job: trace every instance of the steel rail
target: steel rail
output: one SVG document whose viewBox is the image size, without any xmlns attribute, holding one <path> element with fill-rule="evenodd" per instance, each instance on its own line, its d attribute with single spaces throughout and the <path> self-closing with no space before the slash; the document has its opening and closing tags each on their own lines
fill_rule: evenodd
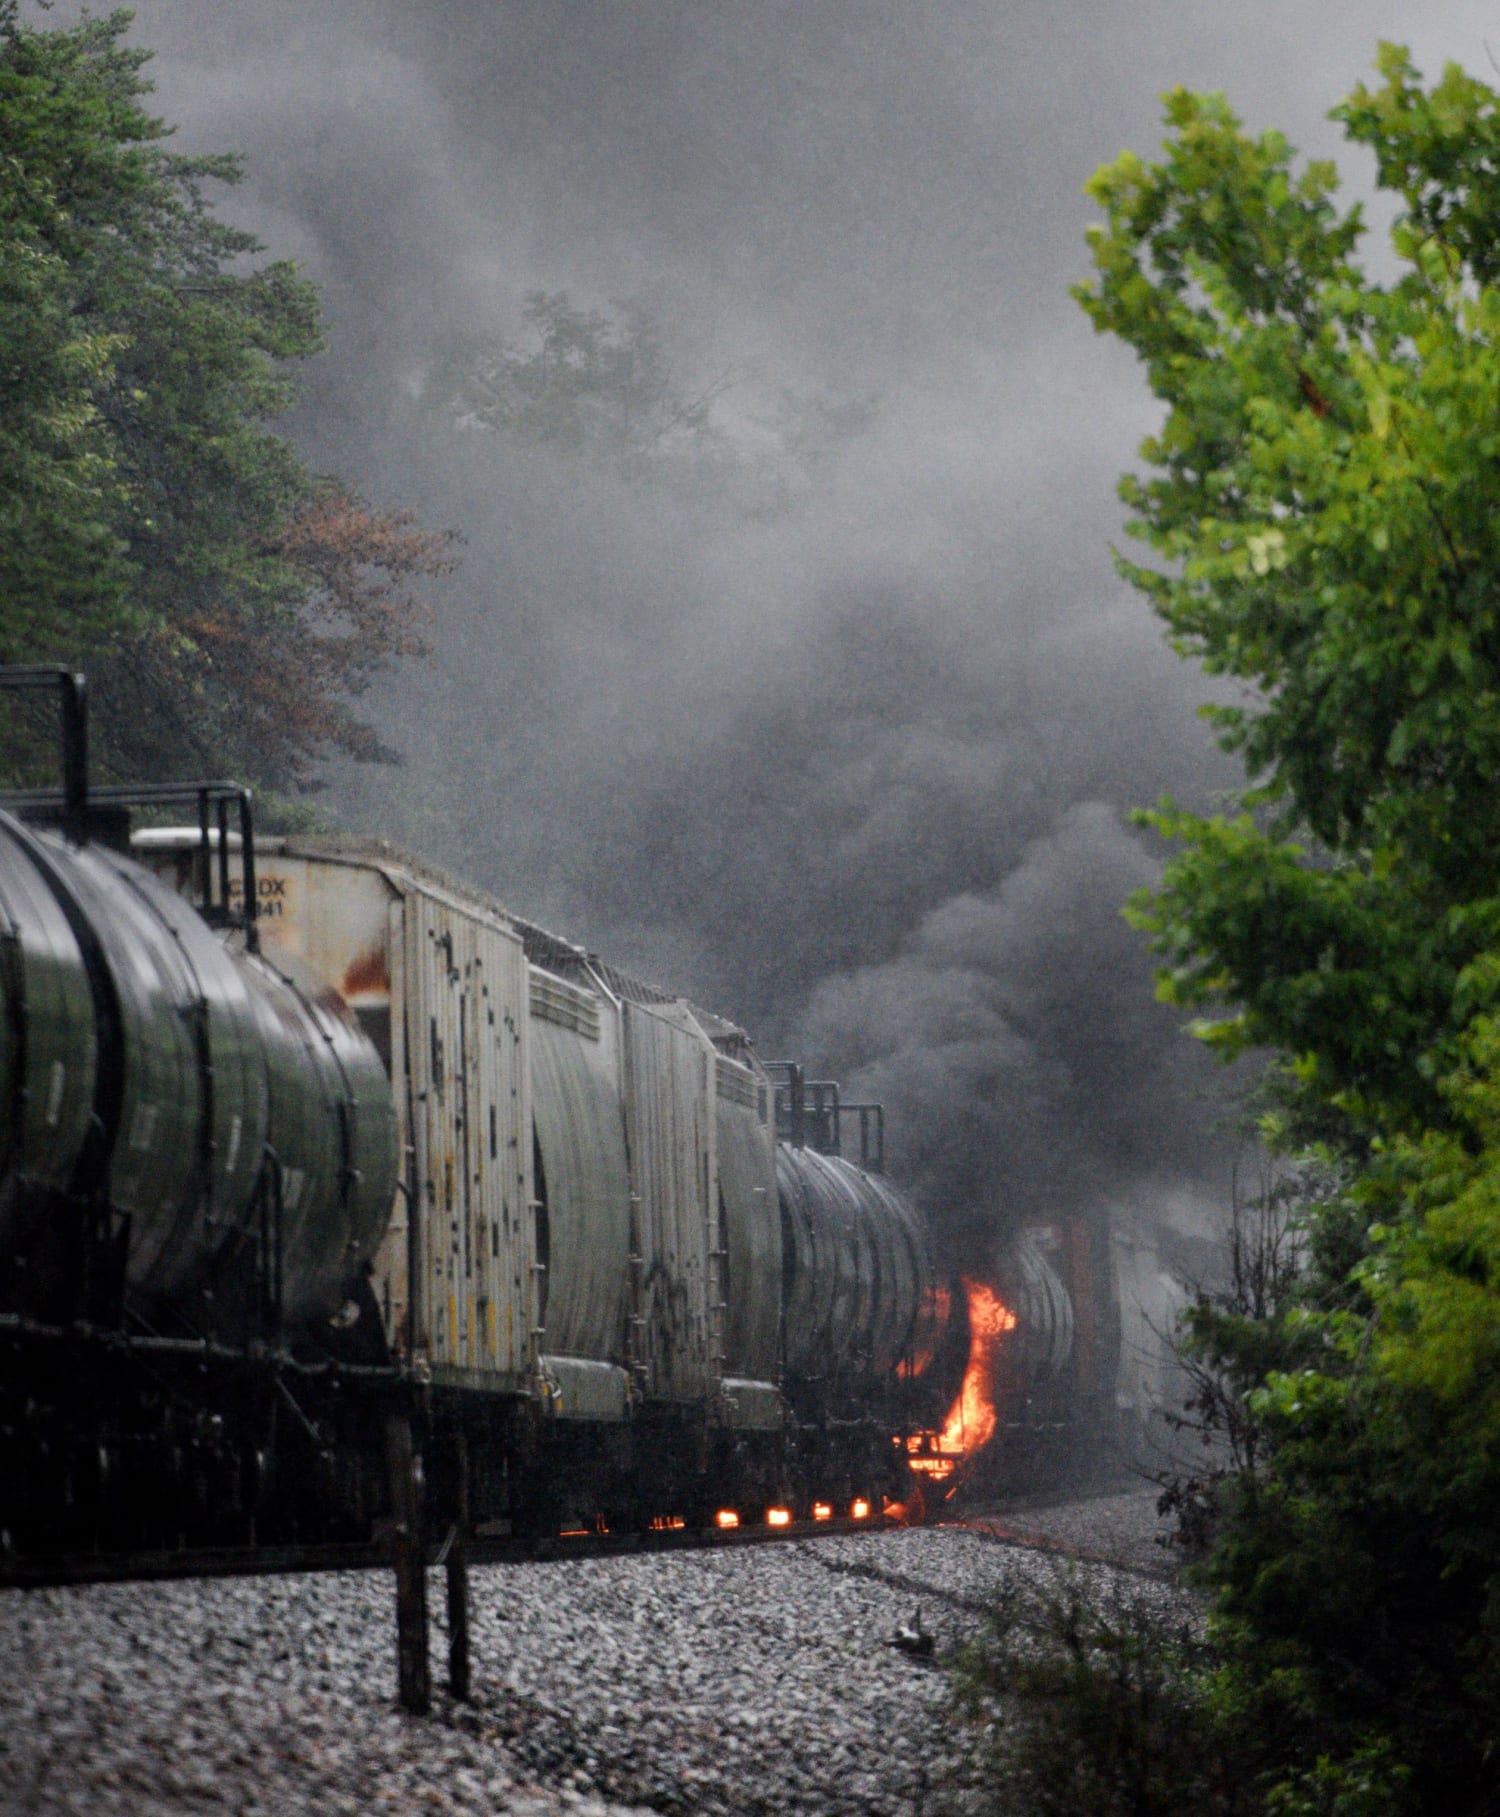
<svg viewBox="0 0 1500 1817">
<path fill-rule="evenodd" d="M 0 1556 L 0 1592 L 115 1582 L 141 1582 L 195 1578 L 281 1576 L 349 1570 L 390 1569 L 393 1557 L 389 1542 L 379 1539 L 363 1542 L 319 1542 L 302 1545 L 166 1548 L 114 1553 L 75 1553 L 46 1556 Z M 698 1528 L 468 1539 L 468 1565 L 556 1563 L 583 1559 L 717 1549 L 891 1530 L 897 1525 L 873 1513 L 869 1519 L 796 1520 L 783 1527 Z M 427 1569 L 440 1568 L 446 1553 L 447 1540 L 426 1545 Z"/>
</svg>

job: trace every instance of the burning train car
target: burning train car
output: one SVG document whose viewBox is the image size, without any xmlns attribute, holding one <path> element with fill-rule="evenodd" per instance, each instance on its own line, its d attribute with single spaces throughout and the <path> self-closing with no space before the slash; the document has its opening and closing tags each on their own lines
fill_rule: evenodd
<svg viewBox="0 0 1500 1817">
<path fill-rule="evenodd" d="M 390 1512 L 391 1417 L 400 1414 L 425 1454 L 429 1521 L 454 1508 L 488 1531 L 871 1516 L 901 1486 L 907 1439 L 935 1419 L 938 1297 L 924 1223 L 878 1171 L 875 1107 L 829 1107 L 795 1067 L 762 1065 L 744 1031 L 682 998 L 651 988 L 381 843 L 253 838 L 244 797 L 216 784 L 145 793 L 195 801 L 198 825 L 126 835 L 140 792 L 86 791 L 74 749 L 67 794 L 0 817 L 0 1517 L 9 1549 L 208 1543 L 363 1532 Z M 849 1119 L 861 1122 L 864 1166 L 838 1152 Z"/>
<path fill-rule="evenodd" d="M 1155 1453 L 1154 1423 L 1173 1395 L 1173 1361 L 1167 1335 L 1184 1292 L 1149 1234 L 1109 1209 L 1021 1227 L 1002 1242 L 985 1275 L 961 1274 L 938 1294 L 945 1301 L 943 1362 L 927 1376 L 932 1385 L 957 1380 L 945 1417 L 908 1438 L 908 1465 L 922 1488 L 916 1507 L 929 1513 L 939 1501 L 980 1509 L 1006 1497 L 1104 1480 L 1138 1468 Z"/>
<path fill-rule="evenodd" d="M 787 1062 L 761 1062 L 744 1030 L 682 997 L 655 989 L 379 841 L 253 837 L 246 795 L 225 785 L 87 792 L 77 679 L 25 670 L 11 682 L 57 686 L 71 719 L 63 791 L 0 812 L 0 1563 L 39 1551 L 237 1543 L 357 1535 L 392 1517 L 398 1428 L 416 1435 L 431 1529 L 461 1520 L 489 1533 L 920 1517 L 923 1501 L 1055 1479 L 1080 1433 L 1104 1432 L 1119 1400 L 1121 1337 L 1108 1239 L 1077 1220 L 1022 1230 L 984 1277 L 942 1278 L 924 1219 L 884 1174 L 884 1115 Z M 132 809 L 193 802 L 197 825 L 129 832 Z"/>
</svg>

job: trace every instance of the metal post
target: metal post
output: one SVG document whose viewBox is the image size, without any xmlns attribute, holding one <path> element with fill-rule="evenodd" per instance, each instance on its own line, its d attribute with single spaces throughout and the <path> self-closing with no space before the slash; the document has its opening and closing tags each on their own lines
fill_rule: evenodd
<svg viewBox="0 0 1500 1817">
<path fill-rule="evenodd" d="M 229 912 L 230 896 L 230 867 L 228 845 L 228 801 L 221 795 L 216 801 L 217 819 L 219 890 L 220 903 L 226 918 Z"/>
<path fill-rule="evenodd" d="M 244 937 L 247 951 L 259 952 L 258 915 L 258 898 L 256 877 L 251 790 L 246 789 L 241 792 L 239 800 L 244 914 Z"/>
<path fill-rule="evenodd" d="M 87 685 L 84 675 L 62 672 L 59 676 L 61 697 L 62 760 L 65 810 L 69 827 L 77 837 L 83 837 L 87 820 Z"/>
<path fill-rule="evenodd" d="M 426 1714 L 430 1708 L 430 1683 L 425 1558 L 422 1540 L 416 1466 L 409 1413 L 392 1414 L 387 1421 L 387 1443 L 394 1521 L 392 1539 L 396 1584 L 398 1671 L 398 1697 L 401 1708 L 413 1714 Z"/>
<path fill-rule="evenodd" d="M 468 1574 L 467 1544 L 469 1521 L 469 1462 L 465 1435 L 459 1432 L 454 1441 L 455 1495 L 455 1523 L 446 1561 L 448 1627 L 449 1631 L 449 1689 L 454 1699 L 467 1702 L 470 1697 Z"/>
<path fill-rule="evenodd" d="M 210 791 L 205 787 L 197 792 L 202 873 L 201 883 L 202 899 L 202 911 L 207 919 L 213 920 L 214 860 L 210 820 Z"/>
</svg>

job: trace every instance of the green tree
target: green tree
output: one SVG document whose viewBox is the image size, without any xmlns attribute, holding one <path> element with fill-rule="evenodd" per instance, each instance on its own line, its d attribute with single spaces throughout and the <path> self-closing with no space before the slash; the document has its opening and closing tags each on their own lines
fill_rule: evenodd
<svg viewBox="0 0 1500 1817">
<path fill-rule="evenodd" d="M 1199 820 L 1165 808 L 1159 824 L 1189 845 L 1146 918 L 1158 937 L 1176 1000 L 1230 1006 L 1211 1037 L 1228 1049 L 1268 1042 L 1303 1057 L 1312 1087 L 1378 1124 L 1442 1114 L 1433 1081 L 1474 1007 L 1467 964 L 1495 939 L 1500 868 L 1500 601 L 1494 459 L 1500 444 L 1500 297 L 1473 251 L 1483 210 L 1500 204 L 1478 148 L 1500 142 L 1494 94 L 1454 68 L 1428 96 L 1400 50 L 1383 49 L 1383 89 L 1357 92 L 1336 113 L 1350 137 L 1375 149 L 1382 178 L 1406 204 L 1393 236 L 1400 276 L 1373 283 L 1355 261 L 1361 210 L 1337 210 L 1333 168 L 1314 163 L 1297 176 L 1280 135 L 1245 136 L 1221 98 L 1170 95 L 1168 160 L 1152 167 L 1129 155 L 1099 173 L 1090 188 L 1108 214 L 1092 240 L 1099 277 L 1077 293 L 1097 326 L 1136 347 L 1168 415 L 1142 452 L 1154 472 L 1123 482 L 1132 533 L 1168 560 L 1165 570 L 1122 559 L 1122 571 L 1148 594 L 1181 651 L 1250 686 L 1248 702 L 1210 709 L 1224 744 L 1242 753 L 1252 782 L 1243 819 Z"/>
<path fill-rule="evenodd" d="M 446 565 L 445 541 L 309 472 L 292 444 L 270 428 L 295 397 L 291 369 L 323 345 L 316 291 L 286 261 L 252 265 L 258 242 L 215 217 L 208 191 L 238 180 L 238 158 L 181 156 L 167 149 L 168 127 L 143 110 L 149 52 L 122 43 L 132 17 L 124 11 L 62 29 L 38 29 L 20 19 L 15 0 L 0 0 L 0 621 L 0 654 L 9 660 L 65 659 L 94 673 L 105 768 L 133 776 L 234 767 L 282 788 L 304 782 L 316 757 L 333 746 L 372 756 L 380 750 L 349 704 L 379 664 L 414 647 L 418 603 L 407 582 Z"/>
<path fill-rule="evenodd" d="M 1492 1810 L 1500 1746 L 1500 1218 L 1500 1037 L 1500 420 L 1500 96 L 1454 66 L 1428 88 L 1399 47 L 1381 46 L 1379 87 L 1357 89 L 1332 115 L 1375 158 L 1379 184 L 1396 199 L 1392 276 L 1377 280 L 1360 261 L 1361 209 L 1341 206 L 1331 164 L 1295 165 L 1280 134 L 1248 135 L 1220 96 L 1169 94 L 1164 161 L 1122 155 L 1089 185 L 1106 218 L 1091 234 L 1096 276 L 1076 292 L 1095 325 L 1136 349 L 1166 416 L 1122 488 L 1132 534 L 1159 559 L 1119 559 L 1184 654 L 1241 686 L 1238 700 L 1206 710 L 1248 776 L 1237 813 L 1208 817 L 1164 805 L 1149 818 L 1179 846 L 1158 887 L 1133 905 L 1160 957 L 1162 994 L 1203 1014 L 1196 1031 L 1226 1055 L 1270 1047 L 1287 1083 L 1272 1131 L 1284 1143 L 1319 1135 L 1347 1186 L 1307 1214 L 1308 1273 L 1262 1339 L 1200 1319 L 1195 1353 L 1265 1354 L 1251 1403 L 1261 1454 L 1237 1479 L 1210 1569 L 1227 1663 L 1220 1694 L 1256 1744 L 1267 1808 L 1281 1811 Z"/>
</svg>

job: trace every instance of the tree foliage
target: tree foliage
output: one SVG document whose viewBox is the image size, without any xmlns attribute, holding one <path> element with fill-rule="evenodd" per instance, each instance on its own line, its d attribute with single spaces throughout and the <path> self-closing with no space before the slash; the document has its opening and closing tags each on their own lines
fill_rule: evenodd
<svg viewBox="0 0 1500 1817">
<path fill-rule="evenodd" d="M 1217 1694 L 1262 1740 L 1256 1770 L 1268 1811 L 1500 1810 L 1500 1300 L 1500 239 L 1500 95 L 1454 66 L 1428 87 L 1400 48 L 1381 46 L 1379 87 L 1359 87 L 1333 113 L 1350 141 L 1369 150 L 1397 213 L 1380 278 L 1361 261 L 1364 224 L 1328 163 L 1300 167 L 1280 134 L 1248 135 L 1220 96 L 1168 95 L 1165 158 L 1152 165 L 1129 153 L 1095 175 L 1094 278 L 1076 293 L 1095 325 L 1136 349 L 1165 418 L 1122 487 L 1131 533 L 1156 559 L 1119 558 L 1184 654 L 1241 686 L 1238 698 L 1207 709 L 1223 745 L 1243 757 L 1247 783 L 1236 812 L 1193 816 L 1166 802 L 1149 818 L 1180 846 L 1158 887 L 1133 905 L 1160 958 L 1163 995 L 1203 1013 L 1196 1031 L 1226 1055 L 1269 1046 L 1291 1085 L 1271 1132 L 1284 1143 L 1319 1135 L 1346 1185 L 1305 1213 L 1308 1267 L 1291 1300 L 1265 1319 L 1200 1308 L 1188 1346 L 1210 1372 L 1228 1355 L 1259 1453 L 1236 1473 L 1210 1571 L 1227 1665 Z"/>
<path fill-rule="evenodd" d="M 781 392 L 767 397 L 748 368 L 726 368 L 694 385 L 682 380 L 654 314 L 635 300 L 616 301 L 609 310 L 577 308 L 566 292 L 534 291 L 524 301 L 522 341 L 471 339 L 451 347 L 428 373 L 423 392 L 428 405 L 465 427 L 497 433 L 515 444 L 584 460 L 629 481 L 708 499 L 754 517 L 773 516 L 789 507 L 838 450 L 869 427 L 875 412 L 869 399 Z"/>
<path fill-rule="evenodd" d="M 657 325 L 639 305 L 621 304 L 618 316 L 574 307 L 565 292 L 529 294 L 522 315 L 536 345 L 478 344 L 450 357 L 436 377 L 436 389 L 462 421 L 574 450 L 601 444 L 629 463 L 665 459 L 671 448 L 711 434 L 710 417 L 714 398 L 727 381 L 720 381 L 690 398 L 671 379 Z"/>
<path fill-rule="evenodd" d="M 1500 620 L 1495 464 L 1500 445 L 1500 300 L 1471 254 L 1485 197 L 1443 187 L 1484 167 L 1471 148 L 1500 143 L 1495 96 L 1453 68 L 1429 97 L 1401 51 L 1383 49 L 1384 88 L 1357 92 L 1336 113 L 1351 138 L 1370 147 L 1407 206 L 1393 236 L 1400 276 L 1377 284 L 1356 263 L 1361 210 L 1336 208 L 1333 168 L 1314 163 L 1299 175 L 1279 134 L 1248 138 L 1220 98 L 1170 95 L 1168 160 L 1154 167 L 1125 156 L 1090 186 L 1108 215 L 1092 241 L 1099 278 L 1078 293 L 1096 325 L 1134 345 L 1168 414 L 1142 452 L 1152 471 L 1123 483 L 1132 533 L 1169 562 L 1164 569 L 1122 559 L 1122 571 L 1149 596 L 1180 650 L 1249 685 L 1250 699 L 1210 710 L 1224 744 L 1242 753 L 1253 785 L 1243 820 L 1209 822 L 1165 810 L 1159 823 L 1191 846 L 1147 920 L 1159 937 L 1177 1000 L 1234 1006 L 1214 1037 L 1227 1046 L 1270 1042 L 1302 1055 L 1356 1116 L 1428 1118 L 1441 1109 L 1431 1082 L 1470 1010 L 1468 963 L 1495 940 L 1500 864 Z"/>
<path fill-rule="evenodd" d="M 382 662 L 414 648 L 418 603 L 407 583 L 446 564 L 445 540 L 309 472 L 292 444 L 270 428 L 295 398 L 291 369 L 323 345 L 315 290 L 284 260 L 255 266 L 256 240 L 216 218 L 208 194 L 239 178 L 238 158 L 180 156 L 167 148 L 168 129 L 142 109 L 149 53 L 123 44 L 131 15 L 121 12 L 58 30 L 28 26 L 10 0 L 0 6 L 0 585 L 5 600 L 0 651 L 7 659 L 60 659 L 88 667 L 97 679 L 106 766 L 134 775 L 236 767 L 280 787 L 305 781 L 315 757 L 332 747 L 377 756 L 379 745 L 348 704 Z"/>
</svg>

